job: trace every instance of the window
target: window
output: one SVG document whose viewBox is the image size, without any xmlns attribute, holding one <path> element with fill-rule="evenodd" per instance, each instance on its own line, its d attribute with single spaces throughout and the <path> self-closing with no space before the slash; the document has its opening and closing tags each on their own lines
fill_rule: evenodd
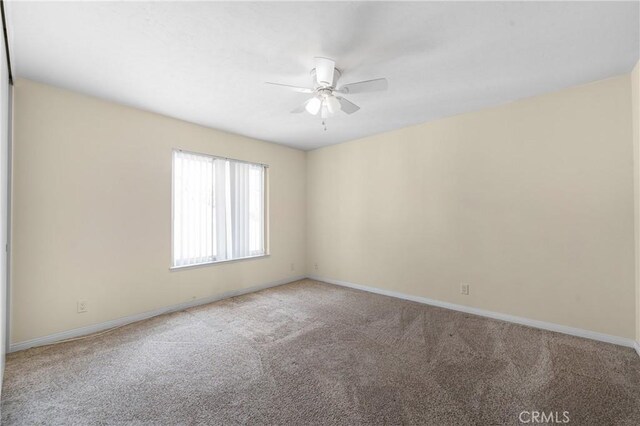
<svg viewBox="0 0 640 426">
<path fill-rule="evenodd" d="M 265 172 L 266 166 L 262 165 L 176 150 L 173 153 L 173 190 L 172 267 L 180 267 L 265 255 Z"/>
</svg>

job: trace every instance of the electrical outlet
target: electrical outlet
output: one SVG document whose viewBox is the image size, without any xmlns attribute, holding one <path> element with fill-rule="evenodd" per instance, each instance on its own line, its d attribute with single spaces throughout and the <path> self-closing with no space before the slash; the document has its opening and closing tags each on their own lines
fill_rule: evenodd
<svg viewBox="0 0 640 426">
<path fill-rule="evenodd" d="M 290 265 L 290 270 L 293 271 L 295 270 L 295 265 L 296 264 L 292 263 Z"/>
<path fill-rule="evenodd" d="M 465 283 L 461 284 L 460 291 L 462 295 L 469 295 L 470 293 L 470 285 L 468 284 L 463 284 Z"/>
<path fill-rule="evenodd" d="M 88 301 L 86 300 L 78 300 L 77 305 L 77 313 L 84 313 L 88 311 Z"/>
<path fill-rule="evenodd" d="M 318 268 L 318 264 L 316 262 L 314 265 L 314 268 L 317 272 Z"/>
</svg>

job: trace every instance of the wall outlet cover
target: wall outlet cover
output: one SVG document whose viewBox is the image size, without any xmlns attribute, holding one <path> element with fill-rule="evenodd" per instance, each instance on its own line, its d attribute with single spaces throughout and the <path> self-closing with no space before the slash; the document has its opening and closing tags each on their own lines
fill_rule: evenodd
<svg viewBox="0 0 640 426">
<path fill-rule="evenodd" d="M 461 284 L 460 291 L 462 295 L 469 295 L 470 293 L 470 285 L 468 284 L 463 284 L 465 283 Z"/>
</svg>

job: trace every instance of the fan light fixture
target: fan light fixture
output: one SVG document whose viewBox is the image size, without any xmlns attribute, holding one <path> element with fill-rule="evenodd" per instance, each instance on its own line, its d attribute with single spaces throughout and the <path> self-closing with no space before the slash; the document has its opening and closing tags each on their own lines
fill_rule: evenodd
<svg viewBox="0 0 640 426">
<path fill-rule="evenodd" d="M 336 97 L 334 96 L 327 96 L 326 100 L 325 98 L 325 103 L 327 107 L 327 110 L 332 114 L 334 114 L 338 112 L 340 108 L 340 103 Z"/>
<path fill-rule="evenodd" d="M 322 101 L 317 97 L 313 97 L 306 102 L 305 108 L 310 114 L 315 115 L 320 111 L 322 105 Z"/>
</svg>

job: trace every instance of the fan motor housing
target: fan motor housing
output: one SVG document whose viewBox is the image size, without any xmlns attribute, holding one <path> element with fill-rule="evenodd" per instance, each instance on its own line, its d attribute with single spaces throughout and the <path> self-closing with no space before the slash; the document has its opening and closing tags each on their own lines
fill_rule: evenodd
<svg viewBox="0 0 640 426">
<path fill-rule="evenodd" d="M 314 89 L 318 90 L 317 89 L 325 87 L 330 88 L 335 88 L 339 79 L 341 75 L 341 72 L 336 68 L 334 68 L 333 83 L 329 86 L 322 86 L 318 85 L 316 77 L 316 70 L 314 67 L 310 72 L 314 86 Z"/>
</svg>

